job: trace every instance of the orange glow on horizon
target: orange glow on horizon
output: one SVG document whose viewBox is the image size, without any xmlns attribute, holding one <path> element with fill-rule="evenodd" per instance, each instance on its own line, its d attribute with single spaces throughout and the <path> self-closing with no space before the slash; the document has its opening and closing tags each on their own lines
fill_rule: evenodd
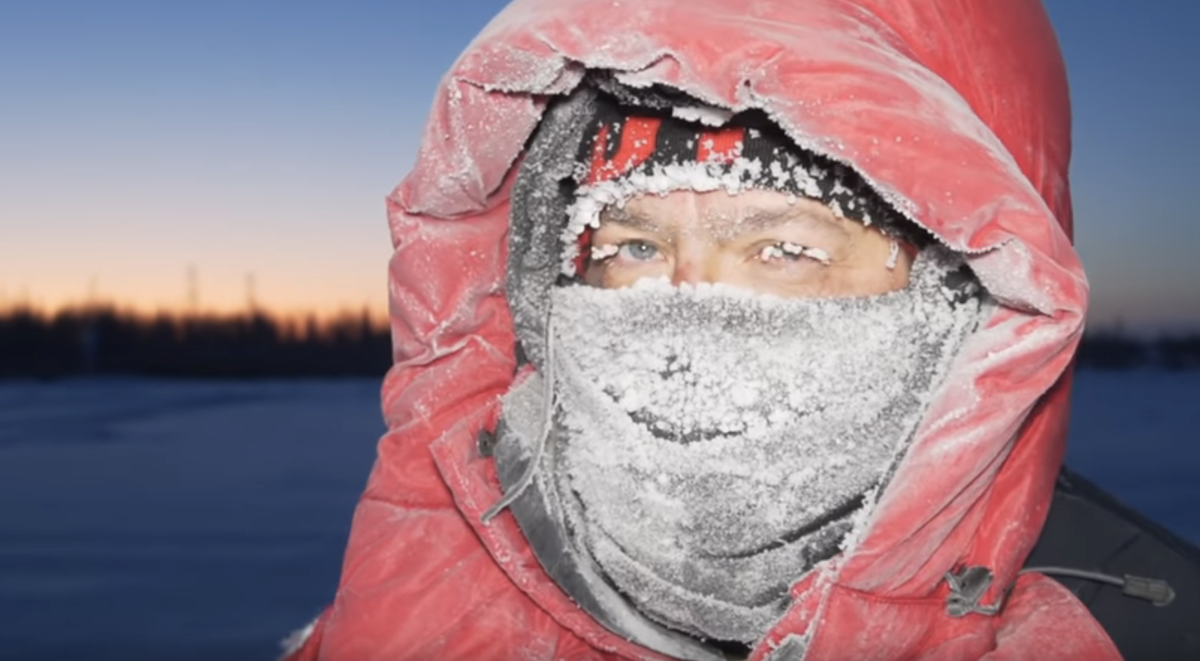
<svg viewBox="0 0 1200 661">
<path fill-rule="evenodd" d="M 326 319 L 366 313 L 373 320 L 387 319 L 388 311 L 385 291 L 374 301 L 364 299 L 356 303 L 352 300 L 300 301 L 293 299 L 278 301 L 253 299 L 249 297 L 217 299 L 197 297 L 195 301 L 167 303 L 146 297 L 116 296 L 94 293 L 86 297 L 54 296 L 36 296 L 25 290 L 10 292 L 0 288 L 0 314 L 21 310 L 50 317 L 59 313 L 101 309 L 142 316 L 166 315 L 172 317 L 199 316 L 239 316 L 255 313 L 279 319 L 293 319 L 311 317 Z"/>
<path fill-rule="evenodd" d="M 172 269 L 166 278 L 143 268 L 109 269 L 99 275 L 86 276 L 79 268 L 73 272 L 50 272 L 46 270 L 32 278 L 19 280 L 0 271 L 0 311 L 22 308 L 44 314 L 99 307 L 144 315 L 238 315 L 255 311 L 282 318 L 313 315 L 327 317 L 367 311 L 374 317 L 385 317 L 387 312 L 386 265 L 376 268 L 355 264 L 358 268 L 345 268 L 327 271 L 295 269 L 268 271 L 266 278 L 253 272 L 208 272 L 192 268 Z"/>
</svg>

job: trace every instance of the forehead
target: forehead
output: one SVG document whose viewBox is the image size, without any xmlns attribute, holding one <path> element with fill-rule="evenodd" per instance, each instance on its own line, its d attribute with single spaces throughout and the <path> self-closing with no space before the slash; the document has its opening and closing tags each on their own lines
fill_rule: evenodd
<svg viewBox="0 0 1200 661">
<path fill-rule="evenodd" d="M 734 194 L 721 190 L 704 192 L 686 190 L 674 191 L 665 195 L 647 194 L 631 198 L 622 207 L 610 206 L 601 215 L 602 222 L 619 224 L 646 231 L 677 231 L 695 229 L 744 232 L 786 225 L 807 225 L 815 229 L 844 230 L 844 220 L 836 217 L 828 207 L 817 201 L 776 191 L 753 189 Z"/>
</svg>

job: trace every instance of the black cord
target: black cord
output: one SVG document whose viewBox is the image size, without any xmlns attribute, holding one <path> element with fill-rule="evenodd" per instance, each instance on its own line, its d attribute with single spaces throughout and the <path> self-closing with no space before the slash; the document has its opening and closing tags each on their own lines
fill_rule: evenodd
<svg viewBox="0 0 1200 661">
<path fill-rule="evenodd" d="M 1123 594 L 1152 602 L 1155 606 L 1162 607 L 1172 603 L 1176 593 L 1166 581 L 1129 575 L 1125 575 L 1124 578 L 1105 573 L 1065 567 L 1031 567 L 1020 570 L 1019 574 L 1032 573 L 1039 573 L 1051 576 L 1063 576 L 1103 583 L 1122 588 Z"/>
</svg>

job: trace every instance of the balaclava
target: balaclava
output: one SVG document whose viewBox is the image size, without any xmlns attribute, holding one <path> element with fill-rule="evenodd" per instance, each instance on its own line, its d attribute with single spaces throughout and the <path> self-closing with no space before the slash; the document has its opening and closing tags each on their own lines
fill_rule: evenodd
<svg viewBox="0 0 1200 661">
<path fill-rule="evenodd" d="M 652 623 L 702 639 L 749 643 L 760 638 L 785 611 L 789 584 L 851 544 L 908 443 L 941 377 L 979 316 L 979 302 L 955 258 L 935 244 L 919 251 L 908 286 L 896 292 L 860 298 L 784 299 L 717 284 L 673 286 L 657 280 L 613 290 L 588 287 L 576 278 L 590 256 L 588 234 L 603 208 L 639 194 L 759 188 L 820 200 L 843 217 L 881 225 L 898 243 L 913 244 L 896 214 L 849 168 L 796 147 L 782 132 L 756 117 L 715 127 L 668 114 L 632 110 L 600 101 L 594 107 L 569 177 L 554 196 L 533 193 L 528 184 L 565 171 L 561 164 L 536 162 L 562 150 L 531 148 L 514 194 L 514 233 L 530 218 L 558 219 L 557 285 L 548 289 L 540 334 L 517 333 L 540 370 L 506 397 L 496 461 L 509 504 L 544 566 L 579 603 L 612 628 L 662 652 L 681 653 L 612 605 L 615 594 Z M 536 281 L 518 272 L 536 261 L 517 239 L 517 275 L 510 274 L 510 287 Z"/>
<path fill-rule="evenodd" d="M 838 217 L 850 218 L 868 225 L 877 224 L 885 233 L 896 234 L 904 227 L 890 207 L 862 182 L 857 173 L 842 164 L 798 148 L 762 113 L 746 113 L 736 118 L 736 124 L 715 127 L 677 117 L 720 119 L 700 111 L 650 114 L 602 102 L 589 125 L 577 157 L 576 174 L 581 180 L 563 237 L 567 247 L 563 254 L 563 274 L 575 277 L 587 266 L 591 230 L 598 226 L 600 213 L 608 206 L 619 205 L 638 194 L 660 194 L 683 189 L 706 191 L 722 189 L 734 194 L 749 188 L 773 190 L 822 202 Z"/>
</svg>

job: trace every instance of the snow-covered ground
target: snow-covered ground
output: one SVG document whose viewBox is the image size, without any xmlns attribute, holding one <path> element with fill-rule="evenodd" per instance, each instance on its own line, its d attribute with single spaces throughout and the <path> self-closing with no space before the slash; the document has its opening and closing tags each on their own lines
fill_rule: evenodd
<svg viewBox="0 0 1200 661">
<path fill-rule="evenodd" d="M 179 659 L 273 659 L 280 638 L 313 617 L 333 594 L 353 504 L 364 483 L 381 429 L 375 381 L 237 383 L 128 380 L 84 380 L 60 383 L 0 383 L 0 659 L 163 661 Z M 1082 373 L 1077 380 L 1070 464 L 1190 539 L 1200 541 L 1200 450 L 1194 441 L 1200 424 L 1200 373 Z"/>
</svg>

